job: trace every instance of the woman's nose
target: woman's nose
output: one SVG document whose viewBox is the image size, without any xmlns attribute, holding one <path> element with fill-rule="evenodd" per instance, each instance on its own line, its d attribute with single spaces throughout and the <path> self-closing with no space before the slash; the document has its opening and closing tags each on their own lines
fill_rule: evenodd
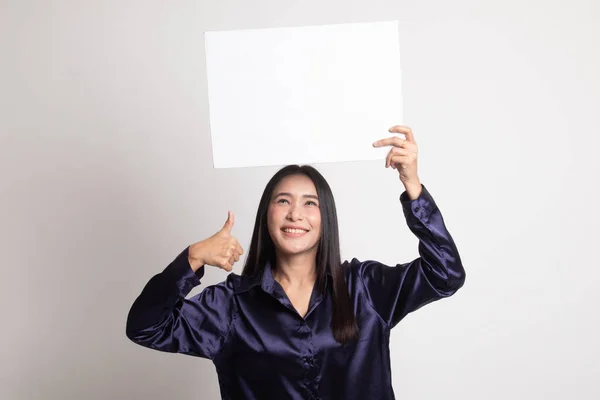
<svg viewBox="0 0 600 400">
<path fill-rule="evenodd" d="M 287 218 L 293 221 L 298 220 L 299 220 L 302 218 L 301 214 L 297 208 L 297 207 L 292 206 L 289 211 Z"/>
</svg>

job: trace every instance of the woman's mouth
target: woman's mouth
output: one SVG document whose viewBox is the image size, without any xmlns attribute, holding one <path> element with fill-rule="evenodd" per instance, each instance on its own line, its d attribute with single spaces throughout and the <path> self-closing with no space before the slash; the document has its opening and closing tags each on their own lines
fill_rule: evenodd
<svg viewBox="0 0 600 400">
<path fill-rule="evenodd" d="M 296 237 L 301 236 L 307 233 L 308 231 L 303 229 L 293 228 L 281 228 L 282 232 L 287 236 Z"/>
</svg>

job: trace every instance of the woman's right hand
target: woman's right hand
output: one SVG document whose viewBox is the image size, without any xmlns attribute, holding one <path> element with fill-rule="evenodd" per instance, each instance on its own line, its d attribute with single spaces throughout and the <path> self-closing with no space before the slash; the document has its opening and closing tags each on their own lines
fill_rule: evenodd
<svg viewBox="0 0 600 400">
<path fill-rule="evenodd" d="M 210 265 L 218 267 L 227 271 L 231 271 L 235 262 L 239 261 L 240 256 L 244 253 L 240 243 L 230 234 L 234 223 L 234 217 L 233 212 L 229 211 L 227 220 L 222 229 L 210 237 L 202 241 L 190 245 L 188 253 L 188 260 L 191 267 L 195 272 L 204 265 Z"/>
</svg>

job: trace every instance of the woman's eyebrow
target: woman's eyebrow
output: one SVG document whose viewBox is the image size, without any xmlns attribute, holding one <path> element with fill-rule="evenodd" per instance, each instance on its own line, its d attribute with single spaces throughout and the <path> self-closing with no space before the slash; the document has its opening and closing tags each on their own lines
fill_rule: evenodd
<svg viewBox="0 0 600 400">
<path fill-rule="evenodd" d="M 275 196 L 273 197 L 286 196 L 292 197 L 294 196 L 290 193 L 286 192 L 280 192 Z M 311 198 L 319 200 L 317 195 L 309 194 L 305 194 L 301 196 L 305 198 Z"/>
</svg>

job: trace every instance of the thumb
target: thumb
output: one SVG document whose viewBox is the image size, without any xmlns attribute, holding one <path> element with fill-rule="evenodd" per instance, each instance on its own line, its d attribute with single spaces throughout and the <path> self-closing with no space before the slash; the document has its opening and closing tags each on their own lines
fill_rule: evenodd
<svg viewBox="0 0 600 400">
<path fill-rule="evenodd" d="M 222 231 L 227 231 L 225 232 L 231 233 L 234 223 L 234 216 L 233 212 L 229 211 L 228 212 L 228 217 L 222 229 Z"/>
</svg>

